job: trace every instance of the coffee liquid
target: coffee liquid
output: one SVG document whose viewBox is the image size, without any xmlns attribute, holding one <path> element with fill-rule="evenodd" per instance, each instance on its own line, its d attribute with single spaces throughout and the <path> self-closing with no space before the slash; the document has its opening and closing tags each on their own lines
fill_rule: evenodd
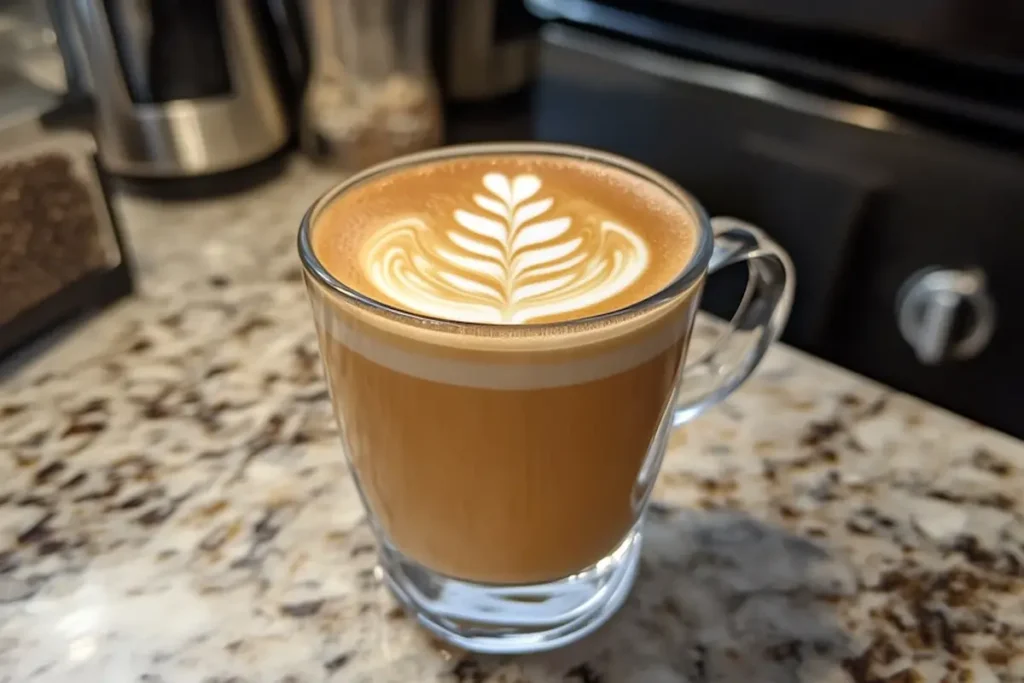
<svg viewBox="0 0 1024 683">
<path fill-rule="evenodd" d="M 614 549 L 636 521 L 636 478 L 672 396 L 696 306 L 699 283 L 675 299 L 609 320 L 591 317 L 625 308 L 660 291 L 679 276 L 693 255 L 696 232 L 693 220 L 676 198 L 652 184 L 600 163 L 547 156 L 493 155 L 438 161 L 395 171 L 348 190 L 319 213 L 311 239 L 317 257 L 333 276 L 370 299 L 438 321 L 413 319 L 343 298 L 309 281 L 331 392 L 347 451 L 360 486 L 391 543 L 406 556 L 443 575 L 487 583 L 529 583 L 559 579 L 588 567 Z M 579 321 L 553 330 L 535 323 Z M 491 323 L 467 328 L 456 322 Z"/>
</svg>

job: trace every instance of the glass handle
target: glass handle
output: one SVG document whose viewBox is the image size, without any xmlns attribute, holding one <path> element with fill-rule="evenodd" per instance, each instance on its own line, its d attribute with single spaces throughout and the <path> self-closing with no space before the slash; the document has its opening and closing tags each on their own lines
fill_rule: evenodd
<svg viewBox="0 0 1024 683">
<path fill-rule="evenodd" d="M 748 378 L 763 358 L 769 347 L 780 335 L 788 318 L 794 296 L 795 278 L 793 264 L 785 251 L 758 228 L 734 218 L 719 217 L 711 220 L 714 233 L 714 248 L 708 271 L 709 276 L 727 266 L 746 261 L 749 269 L 749 278 L 742 300 L 727 329 L 709 350 L 683 368 L 673 416 L 673 425 L 677 426 L 689 421 L 728 396 Z"/>
</svg>

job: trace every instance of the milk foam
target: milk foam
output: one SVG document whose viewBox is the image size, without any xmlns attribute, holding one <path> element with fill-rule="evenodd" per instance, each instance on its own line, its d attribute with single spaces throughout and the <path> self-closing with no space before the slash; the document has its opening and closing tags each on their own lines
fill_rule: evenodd
<svg viewBox="0 0 1024 683">
<path fill-rule="evenodd" d="M 592 326 L 553 337 L 544 336 L 476 338 L 429 330 L 412 324 L 382 318 L 347 305 L 341 309 L 320 291 L 312 297 L 314 313 L 321 328 L 331 340 L 375 363 L 397 372 L 430 381 L 464 387 L 498 390 L 525 390 L 577 385 L 617 374 L 638 366 L 663 352 L 687 334 L 696 310 L 692 296 L 700 287 L 695 286 L 676 301 L 629 320 Z M 584 349 L 608 340 L 629 340 L 603 351 L 575 354 L 564 360 L 553 360 L 559 350 Z M 455 349 L 463 346 L 470 355 L 476 350 L 483 353 L 465 357 L 437 354 L 436 349 Z M 530 354 L 530 363 L 504 363 L 517 352 Z M 417 341 L 415 345 L 388 343 L 391 336 Z M 487 362 L 484 358 L 493 358 L 497 362 Z"/>
<path fill-rule="evenodd" d="M 554 198 L 542 196 L 543 181 L 538 175 L 527 173 L 512 176 L 489 171 L 480 180 L 485 193 L 472 194 L 473 206 L 454 209 L 448 224 L 431 224 L 426 218 L 410 215 L 389 220 L 367 239 L 358 260 L 369 282 L 384 295 L 408 310 L 438 318 L 468 322 L 517 324 L 589 309 L 620 294 L 645 274 L 650 266 L 650 246 L 635 230 L 597 215 L 588 220 L 559 215 Z"/>
</svg>

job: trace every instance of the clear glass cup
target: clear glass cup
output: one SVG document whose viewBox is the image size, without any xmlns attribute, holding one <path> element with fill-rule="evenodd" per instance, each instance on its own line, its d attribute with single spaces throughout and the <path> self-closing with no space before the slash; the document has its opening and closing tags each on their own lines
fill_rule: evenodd
<svg viewBox="0 0 1024 683">
<path fill-rule="evenodd" d="M 399 601 L 430 631 L 465 650 L 495 653 L 524 653 L 549 649 L 575 641 L 604 623 L 626 599 L 637 571 L 645 509 L 672 430 L 723 399 L 749 376 L 783 328 L 792 303 L 794 280 L 789 256 L 758 229 L 731 218 L 709 219 L 698 202 L 668 179 L 643 166 L 617 156 L 577 147 L 537 143 L 457 146 L 405 157 L 368 169 L 331 190 L 309 209 L 299 229 L 299 248 L 344 451 L 375 534 L 384 578 Z M 671 194 L 696 228 L 696 249 L 686 266 L 659 292 L 623 309 L 593 317 L 548 324 L 494 325 L 435 319 L 394 308 L 353 290 L 328 272 L 314 254 L 312 239 L 323 211 L 352 188 L 386 179 L 394 170 L 470 155 L 544 155 L 602 163 L 624 171 Z M 705 277 L 731 263 L 749 263 L 748 288 L 728 330 L 710 352 L 683 364 Z"/>
</svg>

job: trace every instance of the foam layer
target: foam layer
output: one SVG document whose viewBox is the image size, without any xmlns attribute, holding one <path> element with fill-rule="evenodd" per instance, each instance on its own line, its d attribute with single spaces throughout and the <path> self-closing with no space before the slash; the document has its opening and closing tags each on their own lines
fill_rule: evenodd
<svg viewBox="0 0 1024 683">
<path fill-rule="evenodd" d="M 691 327 L 699 284 L 659 307 L 625 320 L 590 325 L 555 335 L 536 334 L 477 336 L 427 328 L 367 312 L 341 300 L 314 284 L 313 308 L 326 343 L 343 345 L 347 353 L 354 353 L 378 365 L 409 376 L 449 385 L 494 390 L 525 390 L 577 385 L 612 376 L 638 366 L 679 344 Z"/>
<path fill-rule="evenodd" d="M 410 312 L 453 321 L 513 324 L 565 321 L 616 310 L 654 294 L 678 276 L 692 256 L 696 233 L 691 218 L 679 201 L 654 184 L 607 165 L 589 161 L 537 155 L 487 155 L 436 161 L 391 172 L 348 190 L 323 211 L 313 229 L 313 251 L 331 274 L 365 295 Z"/>
</svg>

